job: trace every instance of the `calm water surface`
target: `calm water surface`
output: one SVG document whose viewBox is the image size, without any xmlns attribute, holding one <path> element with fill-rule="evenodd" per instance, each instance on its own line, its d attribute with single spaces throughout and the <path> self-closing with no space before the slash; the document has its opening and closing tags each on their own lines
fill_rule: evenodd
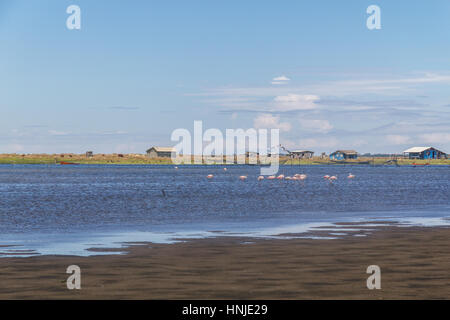
<svg viewBox="0 0 450 320">
<path fill-rule="evenodd" d="M 450 217 L 450 166 L 410 167 L 332 166 L 282 166 L 279 172 L 288 176 L 303 172 L 309 176 L 306 181 L 257 181 L 259 166 L 228 166 L 228 171 L 224 171 L 222 166 L 181 166 L 176 171 L 173 166 L 137 165 L 124 166 L 92 165 L 64 166 L 48 165 L 0 165 L 0 245 L 17 245 L 11 249 L 0 250 L 0 254 L 27 252 L 65 254 L 82 254 L 89 245 L 107 245 L 113 242 L 136 241 L 168 241 L 169 235 L 186 236 L 201 235 L 211 231 L 220 231 L 242 233 L 269 233 L 288 227 L 331 223 L 338 221 L 347 221 L 383 218 L 444 221 Z M 326 174 L 339 176 L 333 185 L 321 178 Z M 346 178 L 350 172 L 357 176 L 352 181 Z M 239 181 L 239 175 L 248 175 L 247 181 Z M 205 179 L 208 174 L 216 176 L 211 180 Z"/>
</svg>

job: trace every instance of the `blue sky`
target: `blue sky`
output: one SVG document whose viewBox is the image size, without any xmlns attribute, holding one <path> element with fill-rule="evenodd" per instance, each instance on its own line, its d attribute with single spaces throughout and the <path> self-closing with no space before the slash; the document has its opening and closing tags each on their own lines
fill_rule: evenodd
<svg viewBox="0 0 450 320">
<path fill-rule="evenodd" d="M 378 1 L 168 1 L 0 0 L 0 153 L 47 153 L 95 151 L 101 153 L 143 153 L 151 145 L 173 145 L 169 137 L 175 128 L 193 129 L 193 120 L 203 120 L 204 128 L 280 128 L 280 141 L 289 148 L 329 152 L 336 149 L 351 148 L 363 152 L 400 152 L 410 146 L 432 145 L 450 153 L 450 1 Z M 66 9 L 71 3 L 81 7 L 81 30 L 68 30 Z M 366 8 L 374 3 L 381 8 L 381 30 L 368 30 Z"/>
</svg>

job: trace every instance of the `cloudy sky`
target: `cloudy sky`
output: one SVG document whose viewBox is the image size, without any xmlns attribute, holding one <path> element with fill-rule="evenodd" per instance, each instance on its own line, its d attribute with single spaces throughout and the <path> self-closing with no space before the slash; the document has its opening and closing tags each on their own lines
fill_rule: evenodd
<svg viewBox="0 0 450 320">
<path fill-rule="evenodd" d="M 202 120 L 204 128 L 280 128 L 280 141 L 289 148 L 328 152 L 338 149 L 355 149 L 361 152 L 399 152 L 411 146 L 434 146 L 450 153 L 450 0 L 416 1 L 337 1 L 166 1 L 0 0 L 0 153 L 81 152 L 88 150 L 104 153 L 143 153 L 151 145 L 173 145 L 169 137 L 176 128 L 193 129 L 193 120 Z M 75 3 L 81 7 L 81 30 L 68 30 L 66 7 Z M 381 30 L 368 30 L 366 7 L 376 3 L 381 9 Z"/>
</svg>

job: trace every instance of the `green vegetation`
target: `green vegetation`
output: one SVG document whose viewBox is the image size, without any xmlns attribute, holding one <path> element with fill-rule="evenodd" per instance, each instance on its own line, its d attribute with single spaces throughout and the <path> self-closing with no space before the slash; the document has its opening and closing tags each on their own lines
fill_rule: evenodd
<svg viewBox="0 0 450 320">
<path fill-rule="evenodd" d="M 62 162 L 82 164 L 172 164 L 171 158 L 159 158 L 151 159 L 141 155 L 118 155 L 120 154 L 103 155 L 99 154 L 92 157 L 86 157 L 85 155 L 69 154 L 59 154 L 55 155 L 45 154 L 32 154 L 28 155 L 8 154 L 0 154 L 0 164 L 59 164 Z"/>
<path fill-rule="evenodd" d="M 149 158 L 144 155 L 132 154 L 98 154 L 91 157 L 86 157 L 85 155 L 73 154 L 29 154 L 25 155 L 13 154 L 0 154 L 0 164 L 59 164 L 63 162 L 83 164 L 158 164 L 174 165 L 170 158 Z M 280 164 L 289 165 L 337 165 L 344 164 L 348 165 L 355 164 L 361 164 L 361 162 L 368 162 L 372 165 L 381 165 L 388 164 L 395 165 L 395 162 L 388 163 L 393 159 L 387 158 L 366 158 L 362 157 L 357 160 L 348 160 L 344 162 L 335 161 L 331 161 L 327 158 L 323 159 L 316 157 L 309 159 L 292 159 L 285 157 L 280 157 Z M 450 159 L 424 160 L 413 160 L 400 158 L 394 161 L 399 165 L 427 164 L 432 165 L 450 165 Z"/>
<path fill-rule="evenodd" d="M 291 165 L 337 165 L 342 164 L 349 165 L 356 164 L 354 165 L 360 164 L 363 162 L 369 162 L 370 165 L 411 165 L 415 164 L 419 165 L 423 165 L 427 164 L 432 165 L 450 165 L 450 159 L 444 159 L 422 160 L 418 160 L 399 158 L 397 159 L 377 157 L 373 158 L 369 158 L 361 157 L 356 160 L 336 161 L 332 161 L 327 158 L 325 159 L 316 158 L 310 159 L 288 159 L 283 162 L 287 165 L 293 164 Z"/>
</svg>

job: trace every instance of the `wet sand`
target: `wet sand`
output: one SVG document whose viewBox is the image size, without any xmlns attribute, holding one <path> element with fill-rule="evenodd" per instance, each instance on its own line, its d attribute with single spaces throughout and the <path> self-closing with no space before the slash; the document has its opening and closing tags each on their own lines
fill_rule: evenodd
<svg viewBox="0 0 450 320">
<path fill-rule="evenodd" d="M 365 237 L 357 237 L 350 232 L 343 238 L 331 240 L 303 239 L 280 240 L 218 237 L 211 239 L 193 240 L 169 245 L 145 243 L 133 245 L 126 249 L 128 254 L 84 257 L 60 256 L 38 256 L 26 258 L 0 258 L 0 299 L 450 299 L 450 228 L 431 228 L 383 226 L 377 228 L 376 232 L 367 232 Z M 66 286 L 66 267 L 73 264 L 80 266 L 82 274 L 81 290 L 68 290 Z M 367 277 L 366 270 L 369 265 L 378 265 L 381 269 L 381 290 L 368 290 L 366 286 Z M 342 232 L 353 226 L 342 224 Z M 317 231 L 317 235 L 327 235 L 325 231 Z"/>
</svg>

